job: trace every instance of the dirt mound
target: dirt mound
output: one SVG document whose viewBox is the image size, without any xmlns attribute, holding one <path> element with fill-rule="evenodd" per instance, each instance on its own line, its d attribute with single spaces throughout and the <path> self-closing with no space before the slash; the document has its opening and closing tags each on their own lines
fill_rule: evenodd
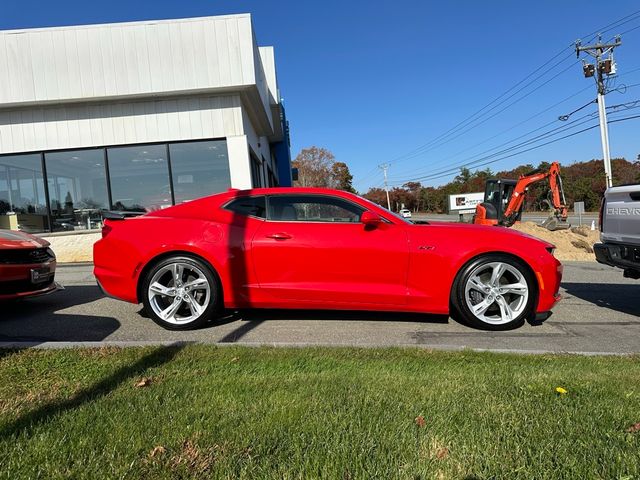
<svg viewBox="0 0 640 480">
<path fill-rule="evenodd" d="M 593 244 L 599 242 L 599 230 L 591 231 L 589 226 L 577 227 L 573 227 L 569 230 L 551 231 L 539 226 L 533 222 L 523 222 L 510 227 L 514 229 L 549 242 L 556 245 L 555 257 L 561 260 L 595 261 L 595 257 L 593 251 Z"/>
</svg>

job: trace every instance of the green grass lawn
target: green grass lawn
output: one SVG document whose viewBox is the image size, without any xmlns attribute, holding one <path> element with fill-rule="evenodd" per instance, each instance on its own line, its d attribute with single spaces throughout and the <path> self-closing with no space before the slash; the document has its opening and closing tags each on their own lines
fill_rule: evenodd
<svg viewBox="0 0 640 480">
<path fill-rule="evenodd" d="M 0 352 L 0 477 L 9 479 L 32 478 L 266 478 L 291 479 L 422 478 L 623 479 L 640 478 L 640 433 L 627 431 L 640 420 L 640 362 L 638 358 L 591 358 L 572 356 L 517 356 L 496 354 L 431 352 L 417 349 L 287 349 L 192 346 L 124 349 Z M 555 392 L 558 385 L 567 389 L 566 395 Z"/>
</svg>

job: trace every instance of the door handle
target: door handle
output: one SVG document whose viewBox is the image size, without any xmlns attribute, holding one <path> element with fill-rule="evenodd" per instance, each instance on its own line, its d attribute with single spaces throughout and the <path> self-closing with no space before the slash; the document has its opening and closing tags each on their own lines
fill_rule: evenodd
<svg viewBox="0 0 640 480">
<path fill-rule="evenodd" d="M 268 238 L 270 238 L 278 240 L 283 240 L 290 239 L 293 237 L 292 236 L 286 233 L 272 233 L 274 234 L 269 234 L 265 236 Z"/>
</svg>

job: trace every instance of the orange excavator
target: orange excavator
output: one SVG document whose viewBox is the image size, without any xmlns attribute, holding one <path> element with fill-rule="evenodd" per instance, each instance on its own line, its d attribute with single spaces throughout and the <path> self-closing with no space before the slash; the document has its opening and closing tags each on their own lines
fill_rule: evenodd
<svg viewBox="0 0 640 480">
<path fill-rule="evenodd" d="M 492 225 L 510 227 L 521 218 L 526 192 L 529 186 L 537 182 L 548 179 L 550 187 L 550 198 L 547 202 L 552 212 L 549 217 L 539 225 L 552 231 L 568 229 L 571 225 L 567 223 L 568 211 L 562 185 L 562 180 L 560 174 L 560 166 L 558 162 L 553 162 L 548 171 L 537 170 L 521 176 L 518 180 L 502 179 L 487 179 L 484 199 L 483 203 L 476 206 L 476 210 L 473 220 L 473 224 Z"/>
</svg>

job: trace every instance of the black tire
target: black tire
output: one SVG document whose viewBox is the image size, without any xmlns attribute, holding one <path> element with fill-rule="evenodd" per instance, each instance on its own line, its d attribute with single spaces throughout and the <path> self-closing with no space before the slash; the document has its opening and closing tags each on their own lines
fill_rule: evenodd
<svg viewBox="0 0 640 480">
<path fill-rule="evenodd" d="M 515 329 L 523 325 L 526 319 L 533 317 L 537 298 L 537 283 L 531 270 L 525 262 L 517 258 L 503 254 L 487 254 L 476 258 L 464 266 L 457 275 L 452 288 L 451 295 L 452 316 L 457 319 L 473 327 L 485 330 L 498 331 Z M 497 265 L 505 266 L 504 272 L 495 285 L 490 281 Z M 478 315 L 472 311 L 471 306 L 477 307 L 481 311 L 487 304 L 491 304 L 486 310 Z M 507 288 L 506 285 L 526 285 L 527 294 L 523 296 L 524 288 Z M 475 287 L 478 279 L 487 279 L 478 285 L 484 285 L 486 289 L 480 294 L 481 289 Z"/>
<path fill-rule="evenodd" d="M 168 330 L 190 330 L 200 328 L 213 318 L 217 317 L 222 309 L 222 300 L 220 283 L 217 277 L 208 264 L 197 258 L 181 255 L 165 258 L 148 269 L 141 284 L 140 295 L 146 313 L 155 323 Z M 149 292 L 152 282 L 159 284 L 168 291 L 173 290 L 174 295 L 165 295 L 155 292 Z M 161 313 L 179 302 L 181 303 L 172 317 L 162 318 Z M 177 281 L 174 278 L 176 264 L 182 267 L 181 279 Z M 187 287 L 195 280 L 199 282 L 198 287 Z M 197 306 L 191 302 L 197 302 Z"/>
</svg>

